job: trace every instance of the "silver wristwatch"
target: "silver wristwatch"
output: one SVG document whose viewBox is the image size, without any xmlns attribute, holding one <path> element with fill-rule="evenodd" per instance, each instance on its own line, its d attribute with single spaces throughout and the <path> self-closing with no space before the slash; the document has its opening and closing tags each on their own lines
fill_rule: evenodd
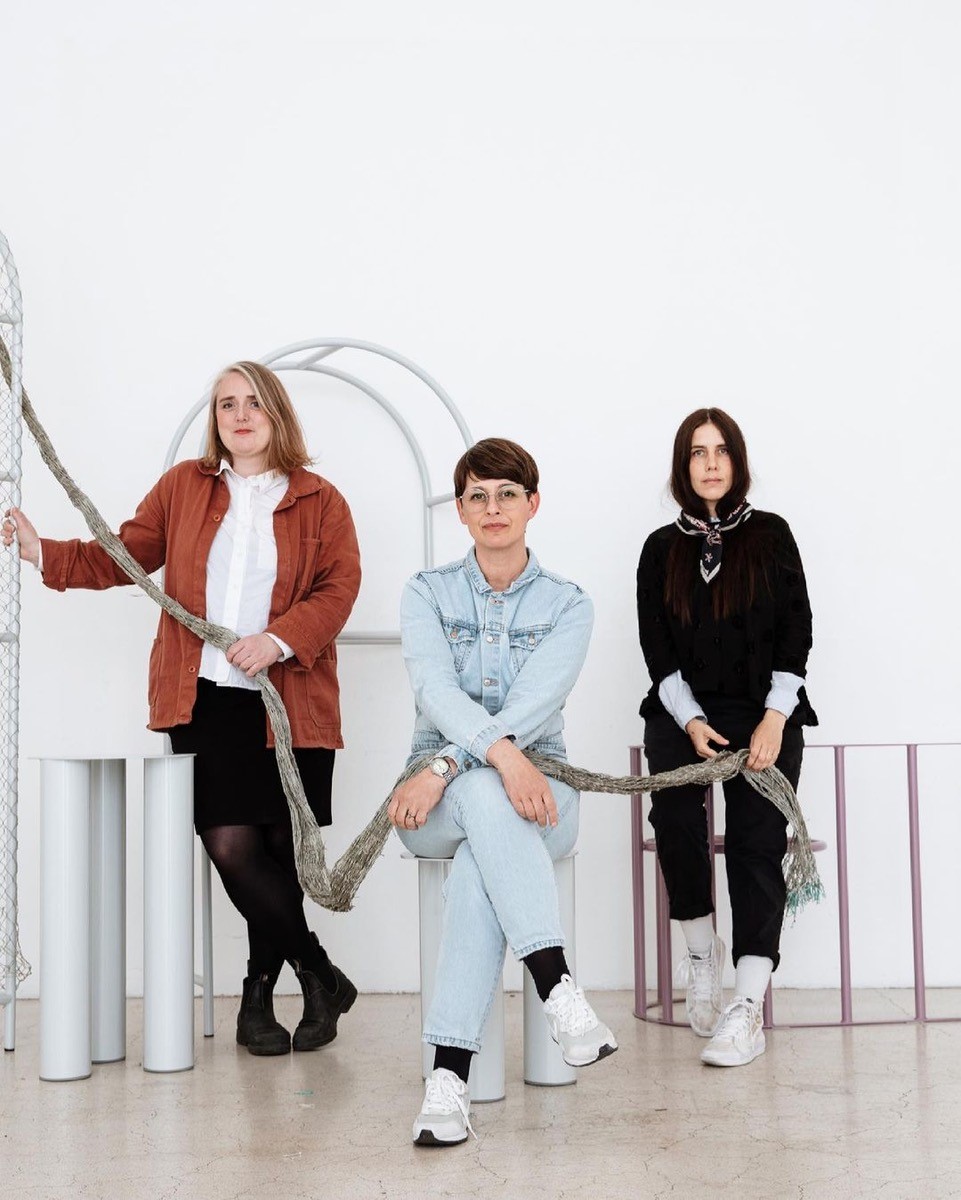
<svg viewBox="0 0 961 1200">
<path fill-rule="evenodd" d="M 428 765 L 430 770 L 436 775 L 443 780 L 446 786 L 454 777 L 457 771 L 451 765 L 446 757 L 438 757 L 431 760 Z"/>
</svg>

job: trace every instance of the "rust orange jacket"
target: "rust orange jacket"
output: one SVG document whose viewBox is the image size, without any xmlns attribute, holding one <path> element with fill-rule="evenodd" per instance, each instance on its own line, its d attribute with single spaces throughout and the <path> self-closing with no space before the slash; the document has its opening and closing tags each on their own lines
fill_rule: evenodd
<svg viewBox="0 0 961 1200">
<path fill-rule="evenodd" d="M 294 656 L 269 668 L 269 676 L 287 708 L 294 746 L 342 748 L 335 639 L 345 624 L 358 593 L 361 575 L 357 539 L 348 505 L 336 488 L 313 472 L 298 468 L 291 473 L 288 490 L 274 512 L 273 523 L 277 546 L 277 573 L 266 630 L 291 646 Z M 223 476 L 191 459 L 167 471 L 119 530 L 120 539 L 149 574 L 165 566 L 164 589 L 193 614 L 206 616 L 206 564 L 213 539 L 229 505 L 229 491 Z M 163 611 L 151 653 L 149 672 L 149 728 L 161 731 L 190 721 L 195 699 L 203 642 Z M 43 582 L 53 589 L 79 588 L 102 589 L 131 582 L 95 542 L 42 540 Z M 268 745 L 274 743 L 268 727 Z"/>
</svg>

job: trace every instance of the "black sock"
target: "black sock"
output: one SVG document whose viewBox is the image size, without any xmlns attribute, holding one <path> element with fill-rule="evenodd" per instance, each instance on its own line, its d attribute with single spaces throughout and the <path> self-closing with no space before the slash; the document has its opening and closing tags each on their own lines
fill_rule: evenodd
<svg viewBox="0 0 961 1200">
<path fill-rule="evenodd" d="M 546 1001 L 554 987 L 560 982 L 562 976 L 569 973 L 563 947 L 555 946 L 536 950 L 522 959 L 530 972 L 540 999 Z"/>
<path fill-rule="evenodd" d="M 474 1052 L 460 1047 L 448 1046 L 435 1046 L 434 1069 L 442 1068 L 452 1071 L 466 1084 L 468 1080 L 471 1061 Z"/>
</svg>

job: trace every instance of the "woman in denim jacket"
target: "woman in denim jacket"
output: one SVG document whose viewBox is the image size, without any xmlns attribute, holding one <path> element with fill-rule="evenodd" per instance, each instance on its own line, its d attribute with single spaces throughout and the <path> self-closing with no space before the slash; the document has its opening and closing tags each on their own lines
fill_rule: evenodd
<svg viewBox="0 0 961 1200">
<path fill-rule="evenodd" d="M 501 973 L 506 944 L 530 970 L 554 1038 L 570 1066 L 585 1066 L 617 1050 L 616 1040 L 573 983 L 566 964 L 552 861 L 570 853 L 577 837 L 579 794 L 567 785 L 547 779 L 521 752 L 527 747 L 562 759 L 565 755 L 562 708 L 585 660 L 593 619 L 592 602 L 578 586 L 542 569 L 525 542 L 526 526 L 539 507 L 537 466 L 523 447 L 501 438 L 478 442 L 459 461 L 453 474 L 458 513 L 475 543 L 465 559 L 417 574 L 405 587 L 401 608 L 402 648 L 417 703 L 411 759 L 434 753 L 431 763 L 394 791 L 389 814 L 408 850 L 421 857 L 454 857 L 446 890 L 444 923 L 434 994 L 423 1037 L 437 1048 L 422 1109 L 412 1127 L 416 1144 L 449 1145 L 466 1141 L 470 1127 L 467 1079 Z"/>
</svg>

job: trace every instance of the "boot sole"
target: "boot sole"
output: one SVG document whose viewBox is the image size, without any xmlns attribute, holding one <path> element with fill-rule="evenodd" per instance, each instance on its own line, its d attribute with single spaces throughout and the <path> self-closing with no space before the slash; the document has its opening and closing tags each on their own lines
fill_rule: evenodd
<svg viewBox="0 0 961 1200">
<path fill-rule="evenodd" d="M 278 1040 L 272 1044 L 268 1043 L 263 1044 L 251 1043 L 237 1036 L 236 1040 L 237 1044 L 247 1049 L 248 1053 L 257 1056 L 278 1056 L 290 1053 L 291 1043 L 289 1039 L 285 1042 Z"/>
<path fill-rule="evenodd" d="M 246 1048 L 248 1053 L 254 1056 L 283 1056 L 289 1054 L 291 1050 L 290 1044 L 285 1047 L 267 1047 L 253 1046 L 247 1043 Z"/>
</svg>

